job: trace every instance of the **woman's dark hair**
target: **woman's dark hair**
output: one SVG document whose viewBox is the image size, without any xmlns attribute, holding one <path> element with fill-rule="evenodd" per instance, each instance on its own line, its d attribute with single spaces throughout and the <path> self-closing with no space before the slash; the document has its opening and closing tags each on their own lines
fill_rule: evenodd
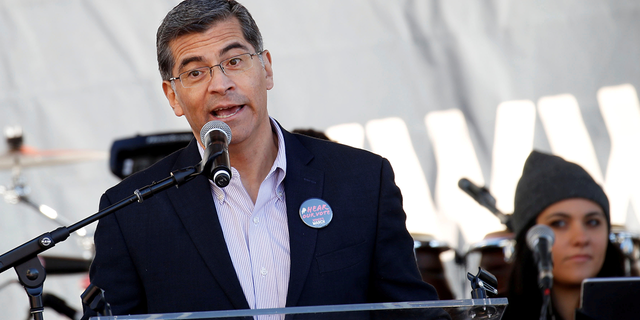
<svg viewBox="0 0 640 320">
<path fill-rule="evenodd" d="M 537 268 L 532 252 L 526 244 L 526 235 L 528 230 L 536 224 L 536 220 L 542 211 L 553 204 L 566 199 L 580 198 L 589 200 L 599 205 L 605 216 L 608 235 L 611 230 L 609 202 L 605 192 L 582 167 L 574 163 L 566 161 L 560 157 L 536 151 L 532 151 L 526 161 L 516 190 L 512 220 L 516 235 L 516 241 L 513 268 L 509 283 L 508 306 L 503 319 L 539 319 L 543 302 L 541 293 L 537 284 L 538 274 Z M 608 240 L 604 263 L 596 277 L 618 277 L 625 276 L 625 269 L 624 256 L 619 247 Z"/>
<path fill-rule="evenodd" d="M 515 253 L 515 257 L 513 261 L 513 268 L 509 283 L 509 293 L 508 297 L 509 303 L 503 319 L 539 319 L 542 305 L 542 296 L 537 284 L 538 274 L 537 268 L 532 252 L 526 244 L 526 232 L 521 232 L 516 238 Z M 596 277 L 620 277 L 625 276 L 624 263 L 624 256 L 618 246 L 608 241 L 605 258 L 602 268 Z M 523 230 L 527 230 L 534 226 L 537 221 L 533 220 Z"/>
</svg>

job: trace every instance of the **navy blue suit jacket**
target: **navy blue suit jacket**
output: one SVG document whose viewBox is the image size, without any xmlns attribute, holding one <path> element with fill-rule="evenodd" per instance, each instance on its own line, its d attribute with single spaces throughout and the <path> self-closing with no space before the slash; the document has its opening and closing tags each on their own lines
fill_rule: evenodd
<svg viewBox="0 0 640 320">
<path fill-rule="evenodd" d="M 393 172 L 388 161 L 372 153 L 331 142 L 289 133 L 283 130 L 286 148 L 287 168 L 284 182 L 290 240 L 291 269 L 286 306 L 302 306 L 376 302 L 433 300 L 438 298 L 433 287 L 421 281 L 413 254 L 413 242 L 405 226 L 405 218 L 400 191 L 394 182 Z M 206 177 L 199 176 L 179 187 L 166 190 L 140 203 L 136 203 L 100 220 L 95 236 L 96 255 L 90 271 L 91 282 L 104 290 L 107 301 L 111 304 L 114 314 L 159 313 L 249 308 L 229 255 Z M 153 166 L 126 179 L 105 193 L 100 202 L 101 209 L 132 195 L 134 190 L 167 177 L 171 171 L 197 164 L 201 160 L 195 138 L 186 148 L 174 153 Z M 330 224 L 322 229 L 315 229 L 303 224 L 298 212 L 300 205 L 309 198 L 321 198 L 331 206 L 334 216 Z"/>
</svg>

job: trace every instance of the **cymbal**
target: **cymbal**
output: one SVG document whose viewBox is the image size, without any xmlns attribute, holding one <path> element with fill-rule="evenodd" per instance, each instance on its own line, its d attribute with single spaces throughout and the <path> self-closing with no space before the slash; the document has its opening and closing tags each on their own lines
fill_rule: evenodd
<svg viewBox="0 0 640 320">
<path fill-rule="evenodd" d="M 414 249 L 419 249 L 419 248 L 441 252 L 447 251 L 447 250 L 451 249 L 447 242 L 438 240 L 434 237 L 432 235 L 426 234 L 412 233 L 411 235 L 414 240 Z"/>
<path fill-rule="evenodd" d="M 0 155 L 0 170 L 5 169 L 10 169 L 16 167 L 24 168 L 56 165 L 73 163 L 85 161 L 100 160 L 108 159 L 108 152 L 104 151 L 86 150 L 39 150 L 26 146 L 22 146 L 16 151 L 11 151 L 4 154 Z"/>
</svg>

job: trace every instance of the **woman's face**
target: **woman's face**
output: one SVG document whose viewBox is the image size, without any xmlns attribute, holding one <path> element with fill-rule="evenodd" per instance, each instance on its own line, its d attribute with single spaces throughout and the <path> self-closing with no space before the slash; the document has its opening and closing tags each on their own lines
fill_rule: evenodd
<svg viewBox="0 0 640 320">
<path fill-rule="evenodd" d="M 546 208 L 537 218 L 536 223 L 550 226 L 555 234 L 555 240 L 552 250 L 554 284 L 567 285 L 580 285 L 583 280 L 597 275 L 604 263 L 608 241 L 608 233 L 605 215 L 601 207 L 593 201 L 580 198 L 573 198 L 557 202 Z"/>
</svg>

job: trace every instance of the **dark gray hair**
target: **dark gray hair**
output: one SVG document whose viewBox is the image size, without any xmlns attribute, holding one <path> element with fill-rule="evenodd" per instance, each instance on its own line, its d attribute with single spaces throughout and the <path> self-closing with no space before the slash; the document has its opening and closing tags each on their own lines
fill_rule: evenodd
<svg viewBox="0 0 640 320">
<path fill-rule="evenodd" d="M 188 34 L 205 32 L 216 23 L 230 18 L 235 17 L 239 20 L 242 30 L 244 38 L 252 45 L 256 52 L 262 51 L 263 43 L 259 28 L 246 8 L 234 0 L 187 0 L 182 2 L 172 9 L 166 16 L 159 27 L 156 35 L 157 57 L 160 73 L 163 80 L 169 80 L 172 76 L 172 72 L 175 62 L 169 44 L 173 40 Z"/>
</svg>

